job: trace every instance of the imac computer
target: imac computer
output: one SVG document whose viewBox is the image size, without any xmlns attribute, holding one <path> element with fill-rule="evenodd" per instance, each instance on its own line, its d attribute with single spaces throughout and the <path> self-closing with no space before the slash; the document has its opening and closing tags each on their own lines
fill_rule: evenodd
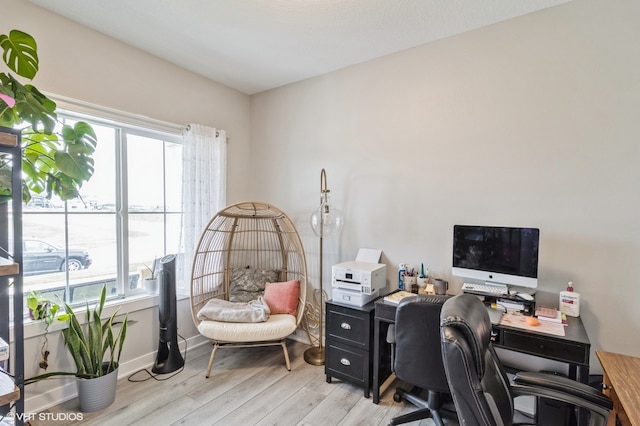
<svg viewBox="0 0 640 426">
<path fill-rule="evenodd" d="M 539 229 L 534 228 L 478 226 L 455 225 L 453 233 L 453 251 L 452 274 L 466 279 L 483 281 L 487 285 L 499 287 L 505 295 L 508 286 L 514 286 L 535 289 L 538 283 L 538 267 Z M 468 286 L 473 286 L 473 283 L 464 283 L 463 290 Z"/>
</svg>

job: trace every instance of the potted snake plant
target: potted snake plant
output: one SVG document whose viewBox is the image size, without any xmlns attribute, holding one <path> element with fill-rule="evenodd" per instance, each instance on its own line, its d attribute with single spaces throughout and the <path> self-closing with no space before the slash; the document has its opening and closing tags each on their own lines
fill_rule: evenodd
<svg viewBox="0 0 640 426">
<path fill-rule="evenodd" d="M 100 410 L 110 405 L 115 399 L 115 394 L 120 357 L 126 336 L 128 319 L 126 315 L 120 323 L 115 321 L 117 310 L 110 316 L 104 319 L 101 318 L 106 299 L 106 286 L 103 286 L 100 297 L 93 310 L 86 306 L 86 325 L 82 325 L 76 314 L 70 306 L 65 304 L 65 313 L 59 315 L 57 319 L 68 322 L 68 327 L 62 331 L 64 342 L 72 357 L 76 366 L 76 372 L 52 372 L 33 377 L 25 380 L 25 385 L 56 376 L 74 376 L 78 378 L 78 393 L 81 411 L 88 412 Z M 119 331 L 114 331 L 119 325 Z"/>
</svg>

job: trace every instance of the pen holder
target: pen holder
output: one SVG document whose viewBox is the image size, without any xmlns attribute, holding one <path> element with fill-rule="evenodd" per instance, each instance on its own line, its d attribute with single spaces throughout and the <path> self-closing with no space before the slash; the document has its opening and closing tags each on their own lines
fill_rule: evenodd
<svg viewBox="0 0 640 426">
<path fill-rule="evenodd" d="M 418 287 L 422 289 L 426 287 L 429 282 L 429 278 L 427 277 L 421 278 L 423 277 L 417 277 L 417 283 Z"/>
<path fill-rule="evenodd" d="M 417 284 L 417 277 L 415 276 L 404 275 L 403 278 L 404 287 L 406 291 L 410 291 L 411 290 L 411 286 Z"/>
</svg>

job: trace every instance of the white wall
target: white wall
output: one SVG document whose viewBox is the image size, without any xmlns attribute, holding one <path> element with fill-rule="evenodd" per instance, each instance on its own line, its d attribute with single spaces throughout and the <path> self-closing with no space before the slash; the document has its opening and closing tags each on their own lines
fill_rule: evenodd
<svg viewBox="0 0 640 426">
<path fill-rule="evenodd" d="M 248 189 L 247 179 L 242 165 L 249 152 L 250 132 L 250 98 L 246 95 L 176 66 L 33 5 L 27 1 L 13 0 L 0 0 L 0 9 L 3 13 L 0 29 L 4 34 L 13 29 L 20 29 L 32 35 L 37 40 L 40 63 L 40 70 L 33 83 L 41 90 L 95 104 L 176 124 L 197 123 L 226 130 L 231 141 L 229 145 L 229 160 L 228 189 L 230 202 L 245 200 Z"/>
<path fill-rule="evenodd" d="M 359 247 L 382 248 L 390 282 L 394 285 L 399 262 L 424 263 L 437 275 L 447 277 L 456 293 L 462 280 L 450 276 L 452 228 L 454 224 L 472 224 L 539 227 L 541 231 L 539 295 L 543 302 L 557 304 L 557 294 L 570 279 L 582 296 L 581 314 L 593 348 L 640 355 L 640 291 L 637 282 L 640 272 L 639 180 L 640 92 L 638 73 L 640 66 L 640 4 L 632 0 L 607 1 L 577 0 L 570 3 L 253 96 L 251 127 L 252 197 L 267 200 L 282 208 L 295 220 L 305 244 L 312 282 L 318 287 L 318 249 L 307 219 L 318 203 L 320 170 L 325 167 L 336 206 L 341 206 L 347 219 L 339 240 L 325 245 L 325 277 L 330 277 L 330 264 L 352 259 Z M 596 372 L 601 369 L 592 350 L 591 366 Z"/>
</svg>

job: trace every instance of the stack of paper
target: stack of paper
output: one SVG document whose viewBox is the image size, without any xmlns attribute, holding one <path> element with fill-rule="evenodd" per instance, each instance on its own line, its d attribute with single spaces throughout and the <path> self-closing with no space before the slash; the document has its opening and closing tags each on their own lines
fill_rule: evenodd
<svg viewBox="0 0 640 426">
<path fill-rule="evenodd" d="M 410 296 L 416 296 L 416 294 L 406 291 L 397 291 L 399 292 L 392 293 L 384 297 L 384 300 L 391 303 L 397 304 L 403 299 Z"/>
<path fill-rule="evenodd" d="M 554 308 L 554 313 L 548 312 L 540 313 L 538 308 L 536 311 L 536 315 L 539 321 L 543 321 L 557 323 L 566 325 L 567 323 L 566 315 L 561 313 L 560 311 Z"/>
</svg>

